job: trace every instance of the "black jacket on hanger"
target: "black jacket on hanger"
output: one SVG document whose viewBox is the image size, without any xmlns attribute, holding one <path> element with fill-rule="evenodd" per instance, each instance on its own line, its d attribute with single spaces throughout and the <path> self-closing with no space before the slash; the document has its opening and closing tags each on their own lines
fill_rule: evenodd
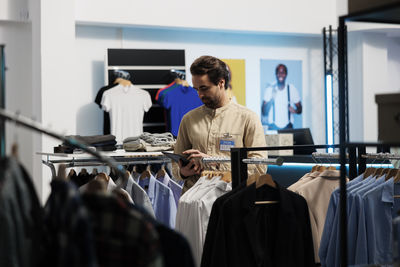
<svg viewBox="0 0 400 267">
<path fill-rule="evenodd" d="M 210 266 L 227 266 L 231 267 L 238 266 L 282 267 L 301 266 L 307 267 L 315 266 L 311 229 L 307 204 L 303 197 L 280 187 L 274 188 L 265 185 L 257 189 L 254 184 L 239 190 L 224 201 L 217 224 L 217 229 L 213 244 L 213 252 L 210 256 L 210 250 L 205 248 L 203 252 L 203 260 Z M 255 200 L 270 200 L 271 195 L 280 203 L 272 204 L 255 205 Z M 209 226 L 215 225 L 215 217 L 210 216 Z M 219 207 L 213 206 L 213 209 Z"/>
<path fill-rule="evenodd" d="M 227 193 L 216 199 L 212 207 L 210 218 L 208 224 L 207 229 L 201 262 L 201 267 L 206 267 L 211 266 L 212 260 L 216 257 L 212 256 L 220 251 L 216 248 L 217 244 L 218 246 L 216 238 L 218 231 L 218 222 L 220 217 L 222 213 L 223 205 L 225 201 L 246 187 L 246 182 L 243 183 L 231 191 Z"/>
</svg>

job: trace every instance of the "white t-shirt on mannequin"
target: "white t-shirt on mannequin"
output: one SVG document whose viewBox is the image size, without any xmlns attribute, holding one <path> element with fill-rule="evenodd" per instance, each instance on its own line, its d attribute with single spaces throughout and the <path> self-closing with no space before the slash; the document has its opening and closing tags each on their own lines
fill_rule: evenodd
<svg viewBox="0 0 400 267">
<path fill-rule="evenodd" d="M 104 110 L 110 113 L 111 130 L 111 134 L 115 135 L 117 143 L 122 143 L 123 140 L 128 137 L 138 136 L 143 133 L 143 121 L 144 113 L 150 109 L 152 105 L 150 94 L 148 92 L 133 85 L 125 86 L 120 84 L 105 92 L 103 95 L 101 103 L 103 110 Z"/>
<path fill-rule="evenodd" d="M 293 84 L 285 85 L 284 89 L 280 90 L 277 85 L 277 83 L 275 83 L 270 86 L 266 88 L 266 91 L 264 95 L 264 101 L 268 103 L 271 99 L 275 99 L 274 103 L 272 106 L 268 115 L 268 123 L 275 123 L 278 128 L 284 128 L 289 123 L 288 108 L 288 87 L 289 85 L 290 97 L 290 105 L 296 109 L 295 104 L 301 101 L 299 94 L 296 87 Z M 294 124 L 293 114 L 290 114 L 290 122 Z"/>
</svg>

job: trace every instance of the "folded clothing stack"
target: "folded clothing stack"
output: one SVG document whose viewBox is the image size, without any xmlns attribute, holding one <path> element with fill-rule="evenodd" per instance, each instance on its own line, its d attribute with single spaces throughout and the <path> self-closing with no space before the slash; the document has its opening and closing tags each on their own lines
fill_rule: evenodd
<svg viewBox="0 0 400 267">
<path fill-rule="evenodd" d="M 152 134 L 146 132 L 141 135 L 136 137 L 129 137 L 123 140 L 123 147 L 125 151 L 143 151 L 152 152 L 159 151 L 172 150 L 175 143 L 175 140 L 172 134 L 168 132 L 164 133 L 156 133 Z"/>
<path fill-rule="evenodd" d="M 87 136 L 75 135 L 71 135 L 69 136 L 65 136 L 65 137 L 70 139 L 71 138 L 76 140 L 79 142 L 92 147 L 95 147 L 97 151 L 114 151 L 117 149 L 116 144 L 117 144 L 116 139 L 114 135 L 97 135 Z M 75 146 L 71 146 L 71 145 L 64 142 L 64 143 L 58 146 L 59 147 L 54 147 L 54 152 L 57 153 L 73 153 L 80 148 Z"/>
</svg>

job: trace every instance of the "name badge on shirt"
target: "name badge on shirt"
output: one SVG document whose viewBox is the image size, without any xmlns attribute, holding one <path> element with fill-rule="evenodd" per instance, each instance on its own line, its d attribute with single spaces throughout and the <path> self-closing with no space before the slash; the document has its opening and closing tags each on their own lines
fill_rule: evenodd
<svg viewBox="0 0 400 267">
<path fill-rule="evenodd" d="M 235 147 L 235 142 L 231 135 L 228 134 L 230 133 L 225 133 L 221 139 L 220 137 L 220 151 L 231 151 L 229 150 L 233 147 Z"/>
</svg>

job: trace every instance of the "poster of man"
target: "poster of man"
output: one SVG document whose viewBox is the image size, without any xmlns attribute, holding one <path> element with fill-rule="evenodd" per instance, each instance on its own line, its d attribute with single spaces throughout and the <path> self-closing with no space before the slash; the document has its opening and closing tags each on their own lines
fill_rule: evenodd
<svg viewBox="0 0 400 267">
<path fill-rule="evenodd" d="M 267 130 L 274 130 L 296 128 L 302 128 L 302 103 L 301 99 L 302 95 L 302 62 L 295 60 L 261 60 L 260 65 L 261 75 L 261 118 L 263 126 Z"/>
</svg>

